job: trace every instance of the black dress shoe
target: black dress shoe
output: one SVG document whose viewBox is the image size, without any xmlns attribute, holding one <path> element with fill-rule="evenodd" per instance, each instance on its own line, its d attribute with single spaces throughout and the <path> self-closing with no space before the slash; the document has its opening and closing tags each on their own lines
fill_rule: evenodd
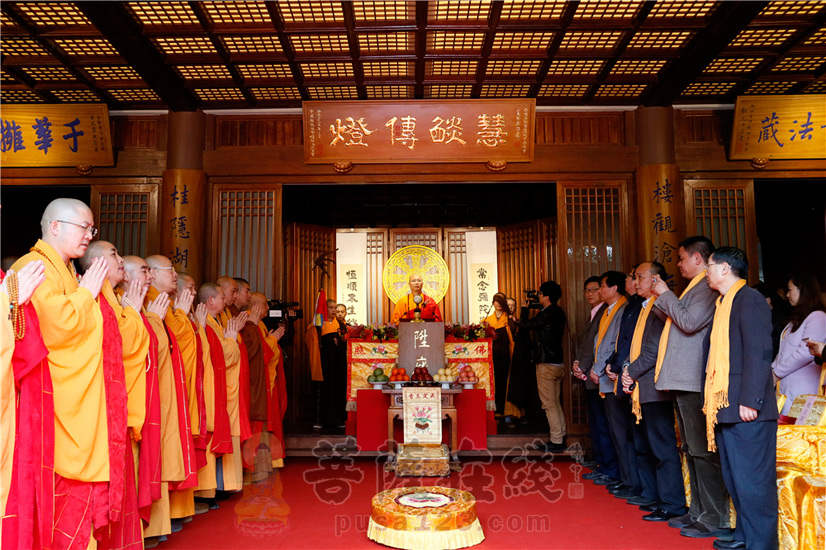
<svg viewBox="0 0 826 550">
<path fill-rule="evenodd" d="M 629 487 L 625 485 L 620 481 L 618 481 L 618 482 L 607 485 L 605 487 L 609 492 L 613 493 L 624 488 Z"/>
<path fill-rule="evenodd" d="M 653 512 L 657 510 L 658 508 L 657 503 L 653 504 L 640 505 L 639 508 L 642 511 L 649 512 Z"/>
<path fill-rule="evenodd" d="M 619 480 L 603 475 L 598 478 L 594 479 L 593 482 L 596 485 L 605 486 L 613 484 Z"/>
<path fill-rule="evenodd" d="M 657 506 L 656 507 L 657 502 L 656 500 L 652 500 L 640 495 L 641 496 L 635 496 L 628 499 L 626 503 L 633 505 L 641 506 L 645 505 L 650 506 L 654 506 L 651 511 L 655 510 Z"/>
<path fill-rule="evenodd" d="M 727 541 L 716 539 L 713 543 L 713 548 L 717 550 L 742 550 L 746 548 L 745 542 L 733 540 Z"/>
<path fill-rule="evenodd" d="M 663 522 L 667 521 L 672 518 L 682 515 L 682 513 L 678 514 L 669 512 L 660 508 L 642 517 L 645 521 L 659 522 Z"/>
<path fill-rule="evenodd" d="M 628 499 L 637 496 L 634 490 L 630 488 L 624 488 L 614 493 L 613 493 L 615 498 L 624 499 Z"/>
<path fill-rule="evenodd" d="M 673 528 L 680 529 L 687 527 L 691 525 L 695 522 L 695 518 L 692 518 L 688 513 L 684 515 L 677 517 L 671 519 L 667 521 L 668 526 Z"/>
<path fill-rule="evenodd" d="M 582 479 L 591 480 L 593 480 L 601 476 L 603 474 L 601 474 L 596 471 L 592 471 L 582 475 Z"/>
</svg>

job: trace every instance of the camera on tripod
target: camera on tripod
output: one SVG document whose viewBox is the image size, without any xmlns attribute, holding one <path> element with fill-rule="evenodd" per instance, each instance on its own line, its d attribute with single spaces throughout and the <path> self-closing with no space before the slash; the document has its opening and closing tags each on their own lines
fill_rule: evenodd
<svg viewBox="0 0 826 550">
<path fill-rule="evenodd" d="M 299 302 L 286 302 L 278 299 L 268 300 L 268 312 L 263 321 L 268 330 L 272 330 L 277 329 L 279 325 L 284 325 L 287 329 L 291 323 L 299 319 L 303 319 L 303 310 L 299 308 Z"/>
<path fill-rule="evenodd" d="M 542 309 L 542 305 L 540 304 L 537 290 L 523 290 L 525 298 L 528 303 L 528 309 Z"/>
</svg>

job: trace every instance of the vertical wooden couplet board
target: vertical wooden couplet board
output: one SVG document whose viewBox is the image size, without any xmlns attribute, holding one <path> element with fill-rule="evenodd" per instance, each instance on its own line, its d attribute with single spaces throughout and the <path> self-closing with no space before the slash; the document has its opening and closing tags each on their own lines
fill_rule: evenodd
<svg viewBox="0 0 826 550">
<path fill-rule="evenodd" d="M 431 375 L 437 374 L 438 369 L 443 368 L 445 359 L 444 336 L 444 324 L 434 322 L 412 322 L 400 322 L 399 329 L 399 366 L 405 368 L 410 375 L 415 367 L 425 367 Z"/>
</svg>

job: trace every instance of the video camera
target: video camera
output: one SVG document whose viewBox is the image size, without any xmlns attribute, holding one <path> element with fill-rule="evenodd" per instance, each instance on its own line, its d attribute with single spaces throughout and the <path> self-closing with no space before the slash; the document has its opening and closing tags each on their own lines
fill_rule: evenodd
<svg viewBox="0 0 826 550">
<path fill-rule="evenodd" d="M 299 308 L 299 302 L 285 302 L 281 300 L 275 299 L 273 300 L 268 300 L 268 312 L 263 321 L 268 330 L 272 330 L 277 329 L 279 325 L 284 325 L 287 329 L 291 323 L 303 317 L 303 310 Z"/>
<path fill-rule="evenodd" d="M 539 301 L 538 294 L 538 290 L 523 290 L 525 298 L 528 303 L 528 309 L 542 309 L 542 306 Z"/>
</svg>

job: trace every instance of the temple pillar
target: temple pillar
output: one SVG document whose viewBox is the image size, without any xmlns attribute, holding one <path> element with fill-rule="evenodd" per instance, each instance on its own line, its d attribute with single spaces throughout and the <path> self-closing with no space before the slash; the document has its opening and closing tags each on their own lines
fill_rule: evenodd
<svg viewBox="0 0 826 550">
<path fill-rule="evenodd" d="M 160 253 L 168 256 L 176 270 L 190 274 L 199 286 L 205 279 L 204 251 L 209 237 L 205 220 L 205 214 L 208 207 L 208 192 L 203 165 L 203 157 L 205 142 L 205 114 L 201 111 L 189 112 L 168 112 L 167 168 L 163 174 L 160 202 L 161 202 Z"/>
<path fill-rule="evenodd" d="M 637 210 L 639 217 L 639 230 L 636 236 L 638 257 L 643 261 L 653 259 L 663 264 L 669 275 L 669 286 L 683 286 L 677 267 L 678 259 L 678 244 L 685 236 L 685 210 L 683 188 L 675 155 L 673 112 L 672 107 L 638 107 L 635 113 L 635 123 L 639 156 L 639 163 L 636 170 Z"/>
</svg>

